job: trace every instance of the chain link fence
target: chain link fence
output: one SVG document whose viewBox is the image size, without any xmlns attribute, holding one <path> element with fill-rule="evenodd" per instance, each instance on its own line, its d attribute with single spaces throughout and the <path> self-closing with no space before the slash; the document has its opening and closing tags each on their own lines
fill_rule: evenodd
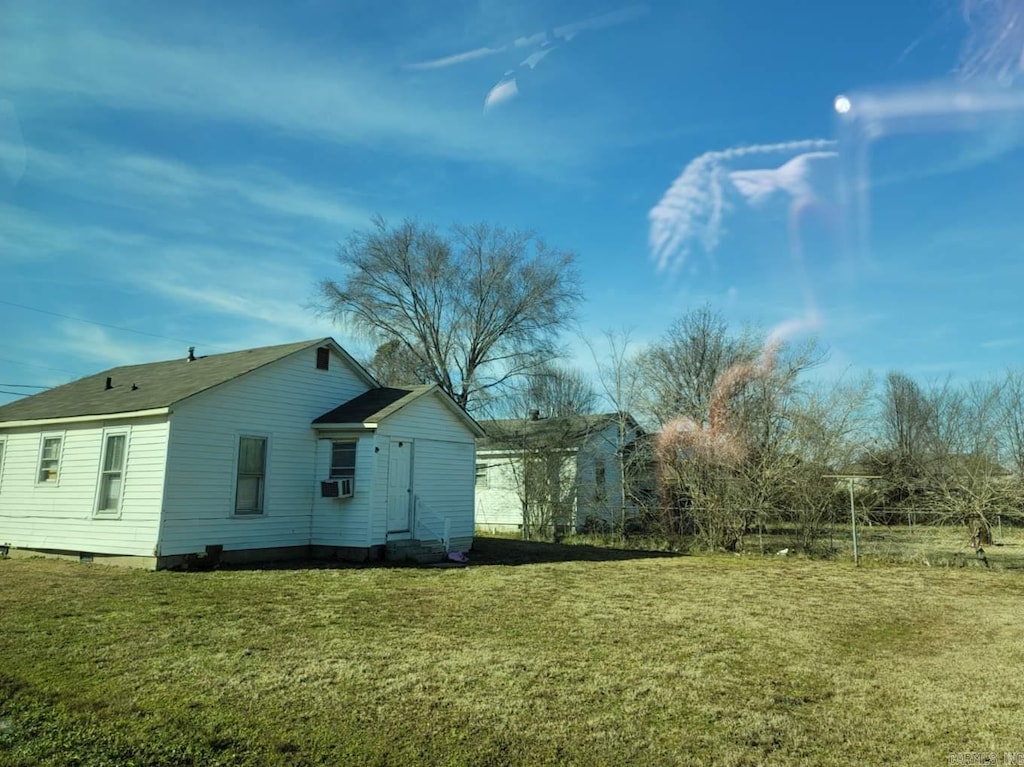
<svg viewBox="0 0 1024 767">
<path fill-rule="evenodd" d="M 949 513 L 923 509 L 848 510 L 839 508 L 771 510 L 648 507 L 628 518 L 624 530 L 608 528 L 585 530 L 572 537 L 580 541 L 690 551 L 719 549 L 769 556 L 811 556 L 864 563 L 881 562 L 906 562 L 930 566 L 985 567 L 1004 569 L 1024 569 L 1024 515 L 991 514 L 984 517 L 972 516 L 967 521 L 951 519 Z"/>
</svg>

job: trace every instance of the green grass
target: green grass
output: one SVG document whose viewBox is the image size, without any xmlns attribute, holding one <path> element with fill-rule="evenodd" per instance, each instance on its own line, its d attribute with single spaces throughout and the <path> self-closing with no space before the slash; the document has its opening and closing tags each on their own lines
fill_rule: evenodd
<svg viewBox="0 0 1024 767">
<path fill-rule="evenodd" d="M 649 557 L 630 552 L 485 539 L 468 568 L 282 569 L 155 573 L 36 559 L 0 561 L 0 765 L 471 764 L 945 764 L 949 752 L 1024 750 L 1019 706 L 1024 693 L 1024 625 L 1021 614 L 1024 580 L 1014 571 L 869 565 L 856 570 L 847 563 L 760 557 Z"/>
</svg>

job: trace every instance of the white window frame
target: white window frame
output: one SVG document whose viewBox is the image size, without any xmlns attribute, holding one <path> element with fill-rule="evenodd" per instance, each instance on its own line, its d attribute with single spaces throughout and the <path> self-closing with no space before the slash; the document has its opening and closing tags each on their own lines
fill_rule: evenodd
<svg viewBox="0 0 1024 767">
<path fill-rule="evenodd" d="M 101 438 L 101 444 L 96 487 L 96 495 L 93 510 L 94 518 L 118 519 L 122 516 L 123 502 L 126 480 L 128 457 L 130 445 L 130 427 L 104 429 Z M 105 469 L 108 444 L 108 438 L 119 436 L 124 437 L 124 443 L 121 466 L 119 470 L 120 478 L 120 485 L 115 509 L 104 509 L 99 507 L 104 495 L 103 488 L 105 475 L 115 473 Z"/>
<path fill-rule="evenodd" d="M 486 464 L 476 464 L 474 480 L 474 487 L 481 490 L 490 489 L 490 475 L 489 466 Z"/>
<path fill-rule="evenodd" d="M 339 493 L 341 489 L 341 480 L 350 479 L 351 494 L 347 494 L 341 493 L 339 497 L 349 497 L 354 494 L 357 471 L 358 453 L 358 439 L 350 439 L 339 438 L 331 440 L 331 444 L 329 474 L 329 479 L 339 481 Z M 352 445 L 353 461 L 351 471 L 337 471 L 334 462 L 334 452 L 335 446 L 341 444 Z"/>
<path fill-rule="evenodd" d="M 35 483 L 38 486 L 59 486 L 62 473 L 63 454 L 66 436 L 65 432 L 43 432 L 40 436 L 36 466 Z M 42 478 L 43 470 L 44 451 L 46 442 L 54 439 L 59 440 L 59 446 L 55 470 L 57 474 L 54 480 Z"/>
<path fill-rule="evenodd" d="M 3 484 L 3 472 L 6 453 L 6 443 L 7 441 L 5 436 L 0 435 L 0 488 Z"/>
<path fill-rule="evenodd" d="M 608 494 L 607 491 L 607 466 L 604 458 L 596 458 L 594 462 L 594 496 L 596 502 L 601 503 L 607 501 Z"/>
<path fill-rule="evenodd" d="M 234 466 L 232 478 L 231 508 L 230 517 L 244 519 L 261 518 L 267 516 L 267 510 L 269 467 L 271 460 L 271 435 L 248 432 L 239 432 L 235 434 L 234 455 Z M 238 487 L 242 439 L 259 439 L 265 442 L 262 481 L 260 489 L 259 511 L 239 511 L 237 507 L 238 499 Z"/>
</svg>

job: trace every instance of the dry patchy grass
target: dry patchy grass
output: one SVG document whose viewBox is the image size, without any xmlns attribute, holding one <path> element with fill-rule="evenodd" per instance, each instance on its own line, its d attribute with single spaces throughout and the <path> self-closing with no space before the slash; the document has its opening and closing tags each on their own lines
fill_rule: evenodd
<svg viewBox="0 0 1024 767">
<path fill-rule="evenodd" d="M 0 765 L 57 764 L 623 764 L 939 764 L 949 752 L 1024 750 L 1018 703 L 1024 694 L 1024 623 L 1019 612 L 1024 583 L 1015 572 L 875 566 L 856 569 L 843 563 L 733 557 L 631 558 L 443 569 L 406 568 L 229 570 L 204 573 L 152 573 L 40 560 L 0 560 Z"/>
</svg>

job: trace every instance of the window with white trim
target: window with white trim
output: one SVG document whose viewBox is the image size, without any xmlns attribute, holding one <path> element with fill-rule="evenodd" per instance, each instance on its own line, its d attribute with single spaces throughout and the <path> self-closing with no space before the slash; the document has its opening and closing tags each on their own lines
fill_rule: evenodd
<svg viewBox="0 0 1024 767">
<path fill-rule="evenodd" d="M 39 467 L 37 478 L 38 483 L 57 482 L 58 478 L 63 440 L 62 436 L 43 436 L 41 445 Z"/>
<path fill-rule="evenodd" d="M 2 483 L 3 468 L 4 462 L 5 439 L 0 439 L 0 483 Z"/>
<path fill-rule="evenodd" d="M 241 436 L 239 440 L 235 503 L 235 515 L 263 515 L 266 472 L 267 438 L 256 436 Z"/>
<path fill-rule="evenodd" d="M 354 486 L 356 451 L 356 441 L 352 440 L 332 441 L 330 479 L 350 479 Z"/>
<path fill-rule="evenodd" d="M 477 464 L 475 472 L 475 486 L 479 489 L 489 489 L 489 480 L 488 467 L 484 464 Z"/>
<path fill-rule="evenodd" d="M 127 432 L 122 432 L 105 434 L 104 438 L 103 453 L 101 458 L 99 484 L 96 511 L 98 515 L 106 514 L 115 515 L 120 513 L 124 481 L 124 475 L 127 447 Z"/>
</svg>

